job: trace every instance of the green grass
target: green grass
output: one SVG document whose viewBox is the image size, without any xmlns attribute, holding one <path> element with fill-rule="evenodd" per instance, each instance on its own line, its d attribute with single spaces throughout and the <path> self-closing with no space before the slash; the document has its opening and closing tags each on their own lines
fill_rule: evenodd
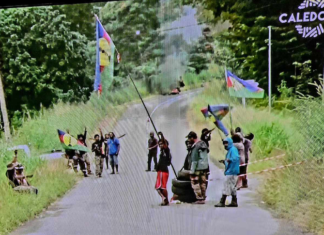
<svg viewBox="0 0 324 235">
<path fill-rule="evenodd" d="M 58 138 L 57 129 L 60 129 L 64 131 L 68 128 L 71 134 L 76 137 L 78 133 L 83 133 L 85 126 L 88 130 L 88 138 L 93 137 L 93 134 L 98 133 L 98 127 L 101 127 L 104 133 L 112 131 L 116 123 L 127 108 L 127 103 L 134 101 L 138 101 L 138 96 L 134 88 L 131 86 L 111 92 L 106 92 L 99 98 L 94 94 L 86 104 L 66 104 L 60 103 L 56 105 L 51 109 L 45 110 L 44 113 L 33 119 L 26 121 L 13 137 L 13 141 L 12 145 L 30 144 L 31 154 L 30 158 L 24 155 L 23 151 L 19 151 L 18 159 L 25 167 L 25 175 L 35 175 L 30 180 L 31 185 L 37 187 L 40 191 L 39 196 L 18 194 L 8 187 L 8 182 L 5 175 L 6 167 L 12 160 L 14 152 L 5 150 L 10 146 L 4 143 L 0 143 L 0 234 L 7 234 L 22 223 L 33 218 L 41 212 L 75 185 L 81 174 L 76 174 L 71 170 L 66 170 L 66 159 L 61 159 L 53 161 L 49 161 L 41 160 L 38 156 L 42 153 L 48 152 L 53 149 L 62 149 L 60 142 Z M 136 82 L 141 95 L 145 97 L 149 95 L 142 83 Z"/>
<path fill-rule="evenodd" d="M 17 227 L 23 222 L 33 218 L 58 198 L 64 195 L 77 181 L 78 176 L 72 172 L 66 170 L 66 163 L 62 158 L 49 163 L 44 161 L 40 163 L 34 172 L 34 176 L 30 181 L 31 184 L 37 186 L 39 193 L 38 195 L 24 194 L 20 194 L 12 190 L 5 181 L 1 177 L 0 190 L 0 230 L 0 234 L 7 234 Z"/>
<path fill-rule="evenodd" d="M 203 107 L 207 107 L 208 104 L 214 105 L 217 104 L 230 103 L 234 108 L 232 112 L 233 128 L 240 126 L 245 134 L 252 132 L 255 136 L 253 143 L 253 153 L 250 161 L 253 161 L 280 155 L 285 152 L 285 158 L 275 160 L 267 161 L 248 166 L 248 172 L 253 172 L 288 164 L 315 157 L 319 158 L 323 157 L 322 136 L 323 105 L 314 101 L 305 101 L 299 104 L 299 112 L 290 112 L 274 111 L 270 114 L 266 108 L 255 109 L 248 99 L 247 108 L 242 107 L 240 100 L 229 97 L 224 81 L 218 80 L 213 80 L 207 87 L 201 96 L 197 97 L 192 103 L 187 116 L 191 129 L 200 134 L 204 127 L 211 128 L 215 127 L 211 120 L 205 119 L 199 110 Z M 322 206 L 324 201 L 324 164 L 320 165 L 315 162 L 308 162 L 299 166 L 295 166 L 281 170 L 263 174 L 258 177 L 262 182 L 258 190 L 266 203 L 274 209 L 278 216 L 289 219 L 306 230 L 319 234 L 324 234 L 324 207 Z M 215 162 L 224 158 L 225 154 L 219 135 L 215 130 L 211 144 L 211 158 Z M 229 130 L 231 126 L 229 113 L 223 120 L 224 124 Z"/>
</svg>

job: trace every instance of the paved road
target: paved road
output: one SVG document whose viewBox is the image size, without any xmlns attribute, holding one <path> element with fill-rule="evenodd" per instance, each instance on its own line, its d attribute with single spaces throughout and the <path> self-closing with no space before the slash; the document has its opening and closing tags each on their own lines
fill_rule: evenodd
<svg viewBox="0 0 324 235">
<path fill-rule="evenodd" d="M 272 217 L 271 213 L 259 207 L 255 199 L 254 187 L 244 191 L 240 191 L 238 196 L 239 208 L 214 208 L 214 204 L 219 200 L 221 191 L 223 176 L 222 172 L 211 164 L 212 177 L 217 180 L 210 182 L 207 194 L 207 204 L 203 205 L 179 204 L 172 204 L 168 207 L 159 207 L 161 200 L 154 188 L 156 173 L 146 173 L 146 136 L 147 132 L 146 123 L 147 117 L 141 104 L 136 104 L 129 108 L 116 126 L 115 133 L 119 134 L 128 133 L 121 141 L 120 166 L 120 175 L 109 175 L 109 171 L 105 170 L 102 178 L 89 177 L 83 180 L 61 200 L 55 204 L 39 218 L 29 222 L 11 234 L 14 235 L 30 234 L 66 235 L 76 234 L 80 235 L 93 234 L 138 234 L 142 235 L 181 234 L 189 235 L 194 234 L 250 235 L 291 234 L 301 234 L 299 231 Z M 169 141 L 173 157 L 173 165 L 180 170 L 186 154 L 185 137 L 189 132 L 186 120 L 186 111 L 194 93 L 190 92 L 177 96 L 160 97 L 146 102 L 151 113 L 155 108 L 153 116 L 158 130 L 162 130 Z M 170 168 L 170 176 L 168 188 L 171 198 L 171 180 L 174 176 Z"/>
</svg>

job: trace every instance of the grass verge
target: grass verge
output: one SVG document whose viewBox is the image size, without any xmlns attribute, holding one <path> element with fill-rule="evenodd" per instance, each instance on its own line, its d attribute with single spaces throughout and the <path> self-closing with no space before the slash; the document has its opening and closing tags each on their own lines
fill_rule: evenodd
<svg viewBox="0 0 324 235">
<path fill-rule="evenodd" d="M 16 193 L 8 186 L 8 182 L 5 175 L 6 169 L 6 165 L 12 161 L 13 155 L 13 151 L 7 151 L 8 145 L 1 142 L 0 157 L 0 234 L 7 234 L 23 223 L 33 218 L 42 211 L 72 188 L 80 178 L 80 174 L 76 174 L 70 170 L 66 170 L 66 159 L 61 159 L 48 161 L 40 159 L 39 155 L 54 149 L 62 149 L 61 145 L 58 138 L 57 129 L 65 130 L 69 129 L 71 134 L 76 137 L 78 133 L 83 133 L 85 126 L 88 130 L 88 138 L 93 138 L 93 134 L 98 132 L 97 128 L 101 127 L 104 132 L 112 131 L 118 120 L 127 108 L 127 104 L 138 99 L 137 93 L 132 86 L 109 93 L 104 93 L 101 97 L 93 96 L 87 103 L 79 104 L 66 104 L 60 103 L 56 105 L 51 109 L 45 111 L 37 117 L 24 123 L 22 127 L 18 130 L 13 138 L 13 145 L 29 144 L 32 157 L 28 157 L 20 150 L 18 159 L 25 167 L 25 175 L 33 174 L 35 176 L 29 180 L 31 184 L 39 189 L 39 195 L 24 195 Z M 138 87 L 143 97 L 147 97 L 148 93 L 142 85 L 138 83 Z M 88 147 L 92 143 L 88 140 Z"/>
</svg>

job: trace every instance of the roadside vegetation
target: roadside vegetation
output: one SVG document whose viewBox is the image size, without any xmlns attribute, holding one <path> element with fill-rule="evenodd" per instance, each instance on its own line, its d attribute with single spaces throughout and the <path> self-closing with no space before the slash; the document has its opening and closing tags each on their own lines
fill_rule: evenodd
<svg viewBox="0 0 324 235">
<path fill-rule="evenodd" d="M 188 113 L 188 119 L 191 129 L 198 131 L 206 127 L 214 129 L 213 118 L 209 120 L 204 118 L 199 109 L 212 105 L 225 103 L 233 105 L 232 116 L 233 128 L 240 126 L 245 134 L 252 132 L 255 136 L 253 143 L 253 153 L 250 161 L 260 160 L 285 154 L 283 158 L 257 163 L 248 167 L 248 172 L 254 172 L 307 160 L 304 164 L 249 177 L 256 177 L 261 181 L 258 190 L 263 200 L 276 212 L 277 216 L 289 219 L 304 229 L 322 235 L 324 231 L 323 225 L 324 211 L 320 205 L 324 202 L 324 191 L 322 186 L 324 178 L 323 165 L 320 161 L 323 157 L 322 140 L 317 137 L 321 130 L 320 123 L 323 110 L 323 106 L 320 99 L 312 98 L 294 100 L 290 105 L 298 107 L 294 111 L 275 109 L 270 114 L 267 108 L 256 108 L 248 100 L 246 109 L 242 106 L 241 100 L 230 98 L 225 83 L 225 79 L 221 80 L 214 79 L 207 87 L 203 94 L 194 100 Z M 219 133 L 215 129 L 211 144 L 211 155 L 212 161 L 222 168 L 218 161 L 224 158 L 225 154 Z M 223 120 L 224 125 L 230 130 L 230 113 Z M 226 137 L 222 133 L 222 138 Z"/>
</svg>

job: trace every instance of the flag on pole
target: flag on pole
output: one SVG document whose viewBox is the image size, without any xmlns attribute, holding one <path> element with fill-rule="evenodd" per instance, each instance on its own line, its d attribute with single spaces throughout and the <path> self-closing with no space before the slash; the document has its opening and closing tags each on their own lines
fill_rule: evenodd
<svg viewBox="0 0 324 235">
<path fill-rule="evenodd" d="M 77 150 L 81 151 L 90 152 L 90 150 L 86 147 L 80 144 L 78 144 L 78 142 L 75 138 L 68 134 L 60 130 L 58 130 L 58 132 L 59 138 L 63 148 L 67 150 Z"/>
<path fill-rule="evenodd" d="M 220 104 L 222 105 L 208 105 L 208 107 L 202 108 L 201 111 L 205 118 L 210 117 L 212 116 L 207 113 L 210 112 L 217 120 L 221 120 L 228 114 L 229 110 L 229 105 L 225 104 Z"/>
<path fill-rule="evenodd" d="M 263 89 L 258 87 L 259 83 L 258 83 L 253 80 L 244 80 L 238 77 L 234 74 L 227 70 L 226 71 L 226 78 L 227 86 L 229 89 L 230 96 L 236 97 L 247 98 L 263 98 L 264 96 L 264 91 Z"/>
<path fill-rule="evenodd" d="M 221 121 L 216 119 L 214 123 L 218 129 L 220 129 L 225 135 L 226 136 L 230 135 L 229 134 L 228 130 L 227 130 Z"/>
<path fill-rule="evenodd" d="M 96 50 L 96 68 L 94 86 L 94 91 L 99 91 L 100 95 L 102 91 L 101 75 L 107 66 L 109 70 L 109 75 L 112 79 L 113 75 L 114 69 L 114 58 L 115 46 L 112 40 L 102 25 L 98 17 L 96 15 L 96 43 L 97 41 Z"/>
<path fill-rule="evenodd" d="M 225 104 L 220 104 L 222 105 L 208 105 L 208 108 L 207 108 L 210 113 L 214 116 L 216 120 L 222 120 L 228 113 L 230 109 L 229 105 Z"/>
</svg>

